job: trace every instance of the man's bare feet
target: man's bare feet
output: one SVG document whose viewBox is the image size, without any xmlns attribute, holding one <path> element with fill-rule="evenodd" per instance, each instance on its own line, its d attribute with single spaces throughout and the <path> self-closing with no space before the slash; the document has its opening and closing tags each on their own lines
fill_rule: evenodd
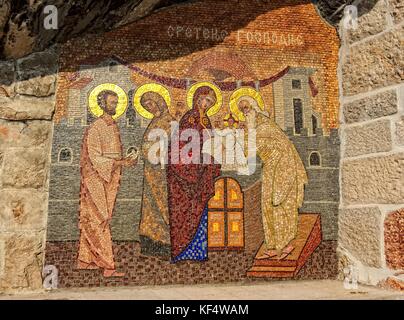
<svg viewBox="0 0 404 320">
<path fill-rule="evenodd" d="M 272 258 L 278 255 L 278 251 L 276 250 L 267 250 L 266 253 L 270 258 Z"/>
<path fill-rule="evenodd" d="M 125 275 L 125 273 L 121 273 L 116 271 L 117 270 L 113 270 L 105 269 L 103 275 L 108 278 L 109 277 L 124 277 Z"/>
<path fill-rule="evenodd" d="M 280 255 L 279 260 L 283 260 L 284 259 L 292 253 L 295 248 L 291 245 L 289 245 L 282 250 L 282 254 Z"/>
<path fill-rule="evenodd" d="M 93 263 L 87 263 L 80 261 L 78 261 L 77 269 L 78 267 L 78 269 L 89 270 L 94 270 L 99 269 L 99 267 Z"/>
<path fill-rule="evenodd" d="M 268 259 L 270 257 L 268 256 L 264 253 L 260 255 L 255 257 L 255 259 L 260 260 L 264 259 Z"/>
<path fill-rule="evenodd" d="M 260 260 L 263 259 L 267 259 L 272 258 L 278 255 L 278 252 L 275 250 L 267 250 L 265 251 L 260 255 L 255 258 Z"/>
</svg>

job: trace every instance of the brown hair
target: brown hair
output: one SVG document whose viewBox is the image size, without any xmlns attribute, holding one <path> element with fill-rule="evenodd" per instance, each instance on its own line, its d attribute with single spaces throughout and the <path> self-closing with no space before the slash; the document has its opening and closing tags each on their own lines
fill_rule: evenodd
<svg viewBox="0 0 404 320">
<path fill-rule="evenodd" d="M 147 105 L 146 107 L 145 103 L 147 100 L 151 100 L 155 102 L 156 103 L 158 108 L 160 111 L 164 111 L 167 107 L 165 99 L 159 94 L 155 92 L 150 91 L 143 94 L 140 100 L 140 104 L 148 111 L 153 113 L 153 110 L 148 110 Z"/>
<path fill-rule="evenodd" d="M 104 90 L 100 92 L 97 97 L 97 102 L 101 109 L 105 111 L 105 104 L 107 97 L 111 95 L 114 96 L 118 97 L 118 95 L 116 92 L 109 90 Z"/>
<path fill-rule="evenodd" d="M 214 97 L 215 102 L 217 98 L 215 92 L 211 87 L 207 86 L 204 86 L 199 88 L 195 91 L 195 93 L 193 97 L 193 107 L 194 109 L 197 104 L 197 102 L 200 97 L 200 96 L 213 95 Z"/>
</svg>

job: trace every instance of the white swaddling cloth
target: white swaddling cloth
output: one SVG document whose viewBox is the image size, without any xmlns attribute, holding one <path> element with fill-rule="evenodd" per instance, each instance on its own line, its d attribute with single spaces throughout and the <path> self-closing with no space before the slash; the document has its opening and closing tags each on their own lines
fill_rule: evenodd
<svg viewBox="0 0 404 320">
<path fill-rule="evenodd" d="M 213 137 L 205 141 L 202 149 L 202 153 L 212 156 L 216 163 L 222 165 L 222 171 L 238 171 L 238 174 L 243 175 L 250 175 L 252 170 L 249 170 L 248 161 L 244 151 L 244 139 L 241 133 L 243 131 L 241 130 L 227 128 L 223 130 L 213 130 Z"/>
</svg>

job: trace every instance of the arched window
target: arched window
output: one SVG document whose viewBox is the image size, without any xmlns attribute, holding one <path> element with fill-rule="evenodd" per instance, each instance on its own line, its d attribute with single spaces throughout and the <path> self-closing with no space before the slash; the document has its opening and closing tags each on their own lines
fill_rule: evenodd
<svg viewBox="0 0 404 320">
<path fill-rule="evenodd" d="M 293 99 L 294 117 L 295 134 L 301 134 L 301 131 L 303 127 L 303 113 L 302 100 L 300 99 Z"/>
<path fill-rule="evenodd" d="M 319 153 L 317 152 L 312 152 L 310 155 L 309 161 L 309 165 L 313 167 L 316 167 L 321 166 L 321 157 Z"/>
<path fill-rule="evenodd" d="M 62 148 L 59 152 L 58 158 L 58 162 L 61 163 L 72 163 L 73 158 L 73 154 L 71 149 L 69 148 Z"/>
<path fill-rule="evenodd" d="M 317 117 L 314 115 L 312 115 L 312 133 L 315 134 L 316 134 L 316 129 L 318 128 L 318 124 Z"/>
</svg>

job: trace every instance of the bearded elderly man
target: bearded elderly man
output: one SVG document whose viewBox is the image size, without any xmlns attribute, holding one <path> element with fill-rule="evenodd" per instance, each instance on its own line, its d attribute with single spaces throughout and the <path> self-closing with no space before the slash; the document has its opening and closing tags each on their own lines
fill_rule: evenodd
<svg viewBox="0 0 404 320">
<path fill-rule="evenodd" d="M 262 196 L 261 204 L 265 244 L 265 251 L 256 259 L 266 259 L 270 258 L 282 260 L 288 257 L 295 248 L 292 242 L 296 237 L 298 229 L 298 209 L 302 206 L 304 197 L 304 186 L 309 180 L 303 163 L 294 145 L 266 111 L 262 111 L 253 97 L 245 96 L 239 99 L 238 108 L 245 116 L 247 129 L 256 129 L 256 152 L 263 164 L 261 192 Z"/>
</svg>

